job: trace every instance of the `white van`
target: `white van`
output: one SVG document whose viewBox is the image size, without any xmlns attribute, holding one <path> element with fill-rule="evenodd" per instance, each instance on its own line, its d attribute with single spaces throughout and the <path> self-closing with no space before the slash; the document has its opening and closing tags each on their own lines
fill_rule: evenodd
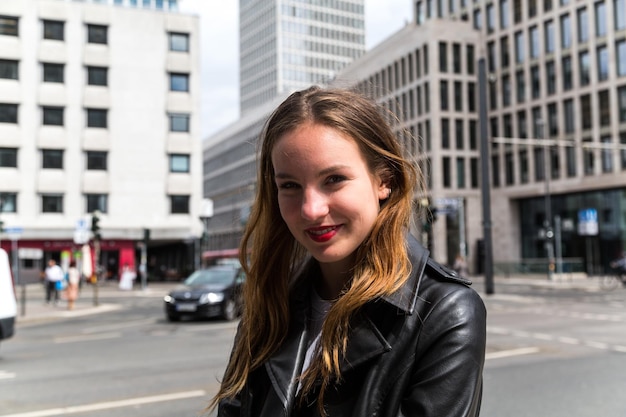
<svg viewBox="0 0 626 417">
<path fill-rule="evenodd" d="M 8 257 L 7 252 L 0 248 L 0 340 L 8 338 L 12 336 L 14 332 L 16 313 L 17 309 L 16 302 L 16 298 L 13 279 Z"/>
</svg>

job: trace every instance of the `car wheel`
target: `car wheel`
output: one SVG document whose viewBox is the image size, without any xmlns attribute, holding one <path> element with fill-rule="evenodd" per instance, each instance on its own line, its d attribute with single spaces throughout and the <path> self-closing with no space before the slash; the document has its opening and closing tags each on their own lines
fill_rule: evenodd
<svg viewBox="0 0 626 417">
<path fill-rule="evenodd" d="M 172 322 L 176 322 L 180 320 L 180 317 L 178 315 L 168 314 L 167 313 L 167 317 L 168 321 Z"/>
<path fill-rule="evenodd" d="M 223 316 L 226 320 L 230 321 L 234 320 L 237 316 L 237 307 L 235 302 L 233 299 L 229 299 L 227 300 L 226 300 L 223 306 Z"/>
</svg>

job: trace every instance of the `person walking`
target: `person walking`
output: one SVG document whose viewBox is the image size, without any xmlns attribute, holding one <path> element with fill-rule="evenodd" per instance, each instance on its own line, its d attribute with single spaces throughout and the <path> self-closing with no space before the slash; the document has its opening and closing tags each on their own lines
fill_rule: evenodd
<svg viewBox="0 0 626 417">
<path fill-rule="evenodd" d="M 434 261 L 424 247 L 409 233 L 414 196 L 427 192 L 417 166 L 405 157 L 385 114 L 374 102 L 350 90 L 313 87 L 290 95 L 268 118 L 261 137 L 256 197 L 240 246 L 240 260 L 248 278 L 244 290 L 244 310 L 220 387 L 206 411 L 217 409 L 217 416 L 285 416 L 474 417 L 479 415 L 486 341 L 486 309 L 479 295 L 468 286 L 472 283 Z"/>
<path fill-rule="evenodd" d="M 46 305 L 51 303 L 53 296 L 55 305 L 58 304 L 59 298 L 59 291 L 57 286 L 64 280 L 64 273 L 60 266 L 57 264 L 55 259 L 51 258 L 48 262 L 48 266 L 46 268 L 44 272 L 44 283 L 46 291 Z"/>
<path fill-rule="evenodd" d="M 76 265 L 75 260 L 71 260 L 69 266 L 67 276 L 68 276 L 66 292 L 68 310 L 73 310 L 75 307 L 75 302 L 78 298 L 80 282 L 80 273 Z"/>
</svg>

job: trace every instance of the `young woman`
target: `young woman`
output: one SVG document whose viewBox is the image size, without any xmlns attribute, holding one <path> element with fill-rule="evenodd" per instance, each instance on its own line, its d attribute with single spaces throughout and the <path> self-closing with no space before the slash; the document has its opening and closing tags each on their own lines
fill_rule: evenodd
<svg viewBox="0 0 626 417">
<path fill-rule="evenodd" d="M 486 332 L 486 314 L 481 298 L 468 287 L 469 282 L 435 263 L 409 232 L 414 192 L 420 192 L 417 170 L 404 156 L 389 125 L 374 103 L 355 92 L 313 88 L 291 94 L 271 115 L 263 132 L 259 164 L 257 196 L 241 246 L 241 263 L 246 267 L 245 308 L 222 384 L 211 405 L 218 406 L 218 416 L 422 416 L 478 416 L 480 407 Z"/>
</svg>

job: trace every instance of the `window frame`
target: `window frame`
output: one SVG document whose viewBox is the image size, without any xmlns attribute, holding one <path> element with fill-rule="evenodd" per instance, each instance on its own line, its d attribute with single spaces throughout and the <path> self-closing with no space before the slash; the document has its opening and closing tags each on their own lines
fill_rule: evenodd
<svg viewBox="0 0 626 417">
<path fill-rule="evenodd" d="M 190 204 L 190 195 L 170 195 L 170 214 L 189 214 Z"/>
<path fill-rule="evenodd" d="M 86 128 L 101 128 L 108 129 L 108 109 L 90 108 L 86 108 Z"/>
<path fill-rule="evenodd" d="M 42 82 L 59 83 L 64 83 L 64 64 L 44 62 L 42 62 Z"/>
<path fill-rule="evenodd" d="M 86 66 L 87 74 L 87 85 L 96 86 L 108 86 L 108 67 L 98 66 Z"/>
<path fill-rule="evenodd" d="M 108 194 L 85 193 L 85 205 L 87 213 L 92 213 L 97 210 L 103 213 L 108 213 Z"/>
<path fill-rule="evenodd" d="M 5 123 L 18 124 L 18 104 L 14 103 L 0 103 L 0 123 Z"/>
<path fill-rule="evenodd" d="M 18 148 L 4 147 L 0 147 L 0 168 L 17 168 L 18 156 Z"/>
<path fill-rule="evenodd" d="M 98 170 L 107 171 L 108 167 L 108 152 L 104 151 L 87 151 L 85 156 L 86 160 L 85 166 L 86 164 L 86 170 Z"/>
<path fill-rule="evenodd" d="M 41 149 L 41 165 L 42 169 L 63 169 L 63 163 L 64 151 L 61 149 Z"/>
<path fill-rule="evenodd" d="M 14 16 L 0 15 L 0 35 L 11 36 L 19 37 L 19 17 Z"/>
<path fill-rule="evenodd" d="M 174 153 L 169 155 L 169 173 L 190 173 L 190 166 L 191 158 L 189 154 Z M 180 166 L 183 162 L 185 166 Z"/>
<path fill-rule="evenodd" d="M 169 72 L 169 83 L 170 91 L 175 92 L 190 92 L 190 77 L 188 73 L 179 73 Z M 184 81 L 184 85 L 180 85 L 179 83 L 183 83 Z"/>
<path fill-rule="evenodd" d="M 6 192 L 0 191 L 0 213 L 17 213 L 17 193 L 13 192 Z"/>
<path fill-rule="evenodd" d="M 63 194 L 41 194 L 41 213 L 63 213 Z M 54 206 L 53 209 L 48 209 L 48 207 L 51 207 Z"/>
<path fill-rule="evenodd" d="M 43 25 L 43 39 L 51 40 L 55 40 L 64 41 L 64 26 L 65 22 L 63 21 L 48 19 L 42 19 Z"/>
<path fill-rule="evenodd" d="M 169 132 L 181 132 L 186 133 L 190 132 L 190 114 L 186 113 L 169 113 Z M 181 126 L 182 123 L 185 126 Z"/>
<path fill-rule="evenodd" d="M 168 43 L 169 51 L 176 52 L 182 52 L 186 53 L 190 51 L 190 37 L 189 33 L 179 32 L 168 32 Z"/>
<path fill-rule="evenodd" d="M 7 59 L 0 59 L 0 79 L 8 79 L 19 80 L 19 61 L 15 60 Z"/>
<path fill-rule="evenodd" d="M 49 126 L 64 126 L 64 108 L 60 106 L 42 106 L 42 125 Z"/>
<path fill-rule="evenodd" d="M 106 25 L 91 24 L 87 24 L 87 43 L 93 44 L 97 44 L 108 45 L 108 26 Z"/>
</svg>

